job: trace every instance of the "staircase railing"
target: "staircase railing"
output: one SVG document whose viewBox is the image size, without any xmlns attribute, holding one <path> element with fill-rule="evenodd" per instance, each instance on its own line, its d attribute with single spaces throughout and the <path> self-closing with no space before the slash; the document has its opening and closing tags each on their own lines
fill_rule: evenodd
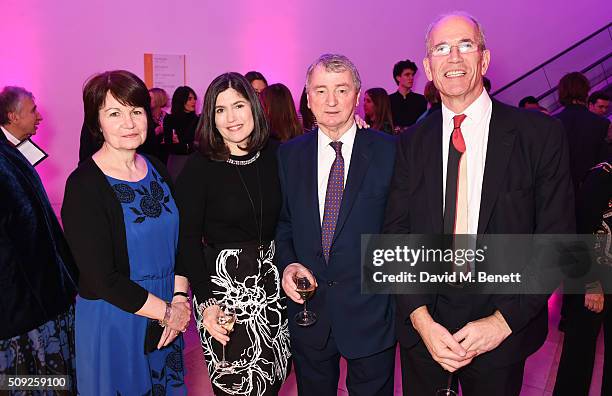
<svg viewBox="0 0 612 396">
<path fill-rule="evenodd" d="M 526 96 L 534 96 L 540 100 L 540 104 L 553 113 L 559 106 L 556 94 L 556 87 L 561 77 L 567 73 L 575 71 L 579 71 L 586 75 L 593 87 L 605 81 L 612 81 L 612 22 L 574 44 L 558 54 L 492 93 L 496 99 L 512 105 L 517 105 L 520 99 Z"/>
</svg>

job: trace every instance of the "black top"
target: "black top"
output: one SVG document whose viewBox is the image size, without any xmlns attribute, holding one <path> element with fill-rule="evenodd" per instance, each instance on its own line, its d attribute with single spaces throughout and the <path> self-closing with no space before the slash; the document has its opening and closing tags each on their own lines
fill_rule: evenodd
<svg viewBox="0 0 612 396">
<path fill-rule="evenodd" d="M 171 147 L 170 152 L 176 154 L 188 154 L 193 152 L 193 146 L 195 137 L 195 133 L 198 122 L 198 115 L 193 112 L 188 113 L 176 114 L 169 114 L 165 116 L 163 121 L 164 137 L 164 142 Z M 173 129 L 176 133 L 179 143 L 172 143 Z"/>
<path fill-rule="evenodd" d="M 147 290 L 130 280 L 130 268 L 124 218 L 122 207 L 105 175 L 90 157 L 83 162 L 79 166 L 68 178 L 61 212 L 66 236 L 81 275 L 79 281 L 79 296 L 88 299 L 103 299 L 125 311 L 133 313 L 141 309 L 148 296 Z M 165 168 L 155 157 L 147 156 L 147 158 L 163 179 L 172 189 L 171 180 Z M 176 267 L 175 275 L 182 275 L 181 271 Z"/>
<path fill-rule="evenodd" d="M 394 93 L 389 95 L 394 127 L 405 127 L 413 125 L 417 120 L 427 109 L 427 101 L 424 96 L 413 92 L 408 93 L 405 98 L 397 91 Z"/>
<path fill-rule="evenodd" d="M 202 247 L 203 242 L 209 245 L 223 245 L 234 242 L 259 241 L 260 202 L 263 208 L 262 241 L 269 241 L 273 239 L 281 204 L 280 187 L 278 177 L 276 154 L 278 143 L 269 140 L 266 148 L 262 150 L 258 159 L 247 165 L 236 165 L 225 162 L 210 160 L 198 152 L 191 155 L 177 181 L 175 198 L 180 214 L 179 252 L 177 258 L 177 266 L 184 268 L 191 285 L 192 290 L 201 301 L 211 297 L 210 276 L 215 270 L 214 260 L 210 263 L 205 262 Z M 246 161 L 253 158 L 255 153 L 240 157 L 230 156 L 233 160 Z M 259 199 L 258 172 L 263 200 Z M 249 193 L 254 204 L 249 200 Z"/>
<path fill-rule="evenodd" d="M 569 149 L 570 171 L 572 176 L 575 193 L 577 192 L 580 185 L 589 170 L 594 166 L 605 159 L 607 152 L 604 140 L 607 134 L 609 121 L 591 112 L 583 105 L 572 104 L 567 106 L 559 113 L 555 116 L 563 123 L 569 145 Z"/>
</svg>

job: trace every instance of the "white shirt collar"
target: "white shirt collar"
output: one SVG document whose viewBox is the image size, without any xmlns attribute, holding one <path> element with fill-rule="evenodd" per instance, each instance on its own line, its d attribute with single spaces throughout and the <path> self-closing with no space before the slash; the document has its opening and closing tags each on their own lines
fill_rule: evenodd
<svg viewBox="0 0 612 396">
<path fill-rule="evenodd" d="M 355 123 L 351 124 L 353 125 L 337 140 L 343 143 L 342 148 L 343 154 L 347 150 L 352 153 L 352 149 L 356 135 L 357 127 Z M 327 146 L 328 148 L 332 140 L 329 136 L 324 133 L 319 127 L 318 130 L 318 142 L 319 150 Z"/>
<path fill-rule="evenodd" d="M 22 142 L 13 135 L 5 128 L 1 126 L 0 127 L 0 128 L 5 135 L 8 140 L 14 145 L 17 145 Z"/>
<path fill-rule="evenodd" d="M 475 124 L 478 124 L 487 114 L 492 102 L 485 89 L 483 87 L 483 90 L 479 97 L 466 108 L 462 114 L 466 115 L 466 119 Z M 442 107 L 443 123 L 446 124 L 448 123 L 453 124 L 453 117 L 457 114 L 452 111 L 442 103 Z"/>
</svg>

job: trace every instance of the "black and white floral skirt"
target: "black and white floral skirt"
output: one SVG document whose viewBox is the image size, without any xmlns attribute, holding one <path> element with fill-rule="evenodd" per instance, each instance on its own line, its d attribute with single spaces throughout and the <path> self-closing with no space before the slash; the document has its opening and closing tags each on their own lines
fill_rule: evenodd
<svg viewBox="0 0 612 396">
<path fill-rule="evenodd" d="M 74 327 L 74 308 L 72 304 L 68 310 L 55 318 L 24 334 L 0 341 L 0 375 L 66 375 L 70 377 L 69 390 L 59 391 L 12 391 L 8 394 L 12 396 L 31 395 L 76 395 L 75 356 Z"/>
<path fill-rule="evenodd" d="M 222 345 L 200 326 L 200 338 L 212 384 L 216 395 L 276 395 L 288 373 L 291 361 L 288 325 L 285 300 L 281 287 L 281 279 L 273 260 L 275 249 L 273 241 L 261 249 L 254 243 L 241 243 L 206 248 L 206 261 L 213 260 L 215 271 L 211 277 L 214 297 L 220 302 L 233 306 L 236 311 L 237 320 L 225 351 L 226 360 L 233 364 L 232 374 L 216 370 L 216 363 L 222 359 Z M 194 312 L 199 326 L 202 319 L 197 307 L 200 302 L 194 295 Z M 212 262 L 207 264 L 210 269 Z"/>
</svg>

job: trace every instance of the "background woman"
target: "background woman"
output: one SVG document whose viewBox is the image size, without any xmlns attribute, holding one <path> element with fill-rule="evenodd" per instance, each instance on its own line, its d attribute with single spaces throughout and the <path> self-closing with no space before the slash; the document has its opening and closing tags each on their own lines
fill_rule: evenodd
<svg viewBox="0 0 612 396">
<path fill-rule="evenodd" d="M 299 113 L 300 113 L 298 118 L 301 119 L 302 124 L 304 132 L 310 132 L 313 128 L 317 127 L 317 123 L 313 113 L 308 106 L 308 102 L 306 90 L 304 87 L 300 98 L 299 109 Z"/>
<path fill-rule="evenodd" d="M 180 207 L 181 223 L 178 264 L 187 267 L 194 297 L 194 308 L 211 381 L 216 394 L 243 395 L 273 395 L 277 393 L 288 372 L 290 353 L 284 297 L 281 297 L 279 273 L 273 262 L 275 249 L 273 239 L 281 204 L 281 199 L 275 152 L 277 146 L 268 140 L 267 124 L 260 102 L 248 81 L 238 73 L 228 73 L 215 78 L 206 92 L 200 123 L 201 134 L 200 151 L 191 156 L 177 182 L 177 201 Z M 231 338 L 216 322 L 219 302 L 235 307 L 237 319 Z M 222 355 L 222 344 L 226 344 L 226 360 L 233 364 L 232 373 L 219 370 L 216 366 Z"/>
<path fill-rule="evenodd" d="M 255 91 L 257 95 L 260 95 L 263 91 L 268 85 L 268 83 L 266 79 L 261 72 L 255 71 L 250 71 L 245 74 L 245 77 L 249 82 Z"/>
<path fill-rule="evenodd" d="M 176 338 L 189 324 L 190 307 L 187 298 L 187 278 L 175 274 L 174 265 L 178 235 L 178 212 L 171 195 L 168 176 L 158 159 L 137 154 L 136 149 L 145 141 L 150 102 L 149 94 L 143 81 L 128 71 L 111 71 L 94 76 L 84 85 L 83 96 L 86 124 L 103 139 L 102 147 L 71 174 L 67 182 L 62 214 L 66 235 L 80 272 L 79 293 L 76 308 L 76 351 L 78 392 L 83 395 L 103 395 L 184 394 L 182 350 L 182 337 Z M 148 336 L 158 348 L 149 353 L 145 345 Z M 157 320 L 164 325 L 163 333 L 156 333 Z"/>
<path fill-rule="evenodd" d="M 191 87 L 185 86 L 181 86 L 176 89 L 173 95 L 171 105 L 171 113 L 166 116 L 163 121 L 164 137 L 164 142 L 167 147 L 169 152 L 168 163 L 168 170 L 173 179 L 177 177 L 181 170 L 190 153 L 194 152 L 194 146 L 195 132 L 198 120 L 198 117 L 195 111 L 197 96 L 195 92 Z"/>
<path fill-rule="evenodd" d="M 290 91 L 285 85 L 278 83 L 269 86 L 264 89 L 260 97 L 269 125 L 270 136 L 282 142 L 285 142 L 303 133 L 302 126 L 298 120 L 294 102 Z"/>
<path fill-rule="evenodd" d="M 157 152 L 157 156 L 165 165 L 167 162 L 168 153 L 165 149 L 166 147 L 164 144 L 164 137 L 163 120 L 167 114 L 165 110 L 169 102 L 169 97 L 165 90 L 160 88 L 150 88 L 149 92 L 151 99 L 151 117 L 153 124 L 152 126 L 155 133 L 155 138 L 154 142 Z"/>
<path fill-rule="evenodd" d="M 370 125 L 373 129 L 388 133 L 393 135 L 393 125 L 390 101 L 387 92 L 382 88 L 371 88 L 366 91 L 364 97 L 364 104 L 365 122 Z"/>
</svg>

